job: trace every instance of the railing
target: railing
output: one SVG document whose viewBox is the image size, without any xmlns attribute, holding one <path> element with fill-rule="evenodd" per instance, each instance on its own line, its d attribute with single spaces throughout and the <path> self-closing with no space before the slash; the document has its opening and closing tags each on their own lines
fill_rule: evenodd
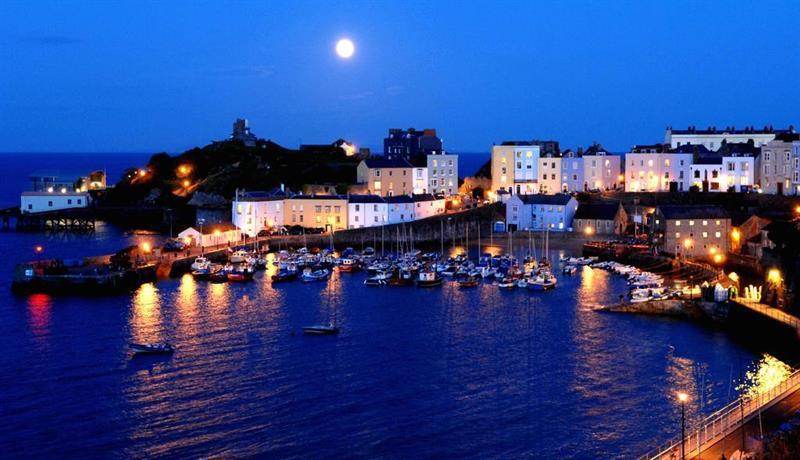
<svg viewBox="0 0 800 460">
<path fill-rule="evenodd" d="M 738 428 L 751 419 L 761 411 L 770 407 L 788 395 L 800 388 L 800 370 L 797 370 L 781 383 L 754 397 L 743 397 L 731 403 L 704 419 L 699 428 L 687 431 L 684 441 L 684 448 L 686 456 L 701 454 L 703 449 L 732 433 Z M 640 458 L 649 460 L 660 459 L 680 458 L 681 450 L 681 440 L 679 436 L 665 444 L 652 450 Z"/>
<path fill-rule="evenodd" d="M 742 305 L 786 324 L 792 327 L 800 334 L 800 319 L 795 316 L 786 313 L 779 309 L 757 302 L 739 298 L 735 300 Z"/>
</svg>

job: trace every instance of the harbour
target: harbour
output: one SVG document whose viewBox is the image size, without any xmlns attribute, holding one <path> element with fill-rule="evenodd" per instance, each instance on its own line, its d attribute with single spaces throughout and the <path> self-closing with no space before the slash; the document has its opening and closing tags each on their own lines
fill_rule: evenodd
<svg viewBox="0 0 800 460">
<path fill-rule="evenodd" d="M 691 412 L 698 418 L 733 399 L 728 378 L 740 359 L 747 365 L 758 357 L 750 347 L 728 337 L 726 332 L 678 319 L 606 315 L 593 310 L 628 292 L 626 280 L 584 265 L 575 275 L 561 275 L 562 263 L 581 254 L 554 248 L 550 256 L 559 287 L 539 294 L 526 289 L 502 290 L 491 280 L 468 290 L 449 279 L 436 289 L 364 287 L 369 271 L 341 272 L 335 268 L 326 282 L 273 283 L 270 277 L 280 269 L 271 262 L 248 283 L 215 283 L 194 280 L 190 274 L 144 284 L 132 293 L 86 301 L 76 296 L 5 296 L 2 323 L 26 325 L 6 330 L 2 341 L 16 351 L 3 357 L 4 373 L 4 415 L 14 422 L 3 438 L 29 452 L 87 454 L 120 443 L 153 456 L 166 451 L 185 456 L 201 453 L 300 456 L 310 441 L 324 443 L 332 452 L 376 455 L 390 451 L 408 454 L 430 450 L 429 436 L 443 436 L 448 442 L 441 455 L 467 455 L 472 449 L 515 455 L 566 449 L 577 454 L 645 453 L 654 437 L 670 438 L 675 420 L 657 415 L 676 411 L 671 393 L 675 385 L 701 386 L 707 399 Z M 152 235 L 123 234 L 102 224 L 92 241 L 74 234 L 69 244 L 55 245 L 38 235 L 6 233 L 4 241 L 17 249 L 17 260 L 26 258 L 34 240 L 66 259 L 93 249 L 152 240 Z M 68 432 L 47 430 L 58 425 L 79 426 L 81 417 L 99 418 L 110 430 L 76 445 Z M 248 425 L 251 431 L 226 431 L 226 442 L 195 436 L 217 417 L 230 419 L 231 430 Z M 128 343 L 164 343 L 175 346 L 172 355 L 131 358 Z M 302 327 L 330 322 L 335 311 L 339 334 L 332 337 L 304 337 Z M 371 427 L 365 434 L 335 429 L 325 422 L 333 413 L 355 426 Z M 136 426 L 170 426 L 171 435 L 132 431 Z M 524 260 L 527 243 L 520 236 L 515 252 Z M 619 377 L 632 370 L 649 375 L 643 380 Z M 45 375 L 55 372 L 64 376 L 56 388 Z M 421 412 L 433 422 L 426 425 L 412 423 Z M 7 379 L 12 375 L 35 385 L 22 387 Z M 85 393 L 98 385 L 110 390 L 98 395 Z M 620 434 L 610 438 L 594 437 L 605 429 Z M 396 435 L 375 445 L 386 429 Z M 259 441 L 263 436 L 284 441 L 266 444 Z M 259 408 L 244 415 L 241 408 L 254 404 Z M 307 367 L 315 368 L 314 378 L 308 378 Z M 320 413 L 319 397 L 328 401 Z M 28 402 L 40 409 L 24 410 Z M 577 411 L 560 410 L 565 403 Z M 477 244 L 470 253 L 478 260 Z M 653 428 L 643 433 L 642 423 Z"/>
</svg>

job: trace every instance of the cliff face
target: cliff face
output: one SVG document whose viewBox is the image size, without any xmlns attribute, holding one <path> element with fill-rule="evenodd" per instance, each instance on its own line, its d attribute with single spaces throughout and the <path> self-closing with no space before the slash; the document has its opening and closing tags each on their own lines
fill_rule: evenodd
<svg viewBox="0 0 800 460">
<path fill-rule="evenodd" d="M 176 156 L 161 153 L 153 155 L 145 168 L 141 170 L 133 169 L 127 170 L 119 182 L 99 198 L 102 205 L 128 206 L 146 203 L 159 206 L 179 207 L 187 204 L 196 194 L 201 193 L 195 201 L 204 202 L 214 196 L 213 202 L 219 201 L 218 196 L 229 201 L 237 188 L 252 190 L 269 190 L 281 185 L 298 190 L 304 183 L 351 183 L 355 181 L 358 159 L 346 156 L 343 150 L 337 149 L 324 153 L 286 149 L 270 141 L 259 141 L 254 147 L 248 147 L 238 141 L 214 142 L 202 148 L 194 148 Z"/>
</svg>

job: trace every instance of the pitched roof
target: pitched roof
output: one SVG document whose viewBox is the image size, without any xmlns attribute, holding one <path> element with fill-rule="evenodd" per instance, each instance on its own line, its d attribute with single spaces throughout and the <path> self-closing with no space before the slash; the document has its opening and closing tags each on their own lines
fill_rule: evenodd
<svg viewBox="0 0 800 460">
<path fill-rule="evenodd" d="M 282 200 L 286 198 L 286 193 L 281 191 L 281 194 L 274 194 L 270 192 L 262 191 L 251 191 L 239 195 L 239 201 L 269 201 Z"/>
<path fill-rule="evenodd" d="M 729 219 L 730 217 L 727 211 L 723 208 L 719 206 L 713 205 L 667 205 L 665 206 L 659 206 L 658 209 L 663 214 L 666 219 L 708 218 L 716 218 Z"/>
<path fill-rule="evenodd" d="M 438 199 L 432 194 L 428 193 L 423 193 L 425 194 L 413 194 L 412 196 L 412 200 L 416 202 L 429 201 L 434 201 Z"/>
<path fill-rule="evenodd" d="M 351 203 L 385 203 L 385 200 L 381 197 L 377 195 L 349 195 L 347 200 Z"/>
<path fill-rule="evenodd" d="M 213 224 L 202 225 L 202 231 L 200 231 L 199 226 L 193 228 L 204 235 L 208 235 L 213 234 L 216 232 L 225 232 L 229 231 L 238 230 L 238 227 L 231 223 L 217 223 Z"/>
<path fill-rule="evenodd" d="M 369 158 L 362 161 L 370 168 L 410 168 L 412 167 L 411 163 L 407 160 L 402 158 L 395 158 L 391 159 L 383 158 Z"/>
<path fill-rule="evenodd" d="M 618 202 L 614 204 L 580 204 L 574 216 L 575 219 L 588 219 L 611 220 L 615 218 L 620 205 Z"/>
<path fill-rule="evenodd" d="M 386 202 L 389 203 L 413 203 L 413 199 L 410 196 L 406 195 L 397 195 L 399 196 L 394 196 L 386 197 Z"/>
<path fill-rule="evenodd" d="M 709 154 L 711 151 L 706 147 L 702 144 L 685 144 L 669 150 L 670 153 L 677 153 L 696 154 L 700 155 Z"/>
<path fill-rule="evenodd" d="M 346 200 L 347 198 L 341 195 L 321 195 L 314 194 L 310 195 L 296 195 L 288 198 L 291 199 L 298 199 L 309 200 L 313 199 L 334 200 Z"/>
<path fill-rule="evenodd" d="M 702 156 L 695 159 L 693 163 L 697 165 L 722 165 L 722 156 Z"/>
<path fill-rule="evenodd" d="M 514 195 L 522 200 L 526 204 L 562 205 L 566 205 L 572 198 L 572 196 L 567 194 L 559 194 L 553 195 L 537 194 L 523 195 Z"/>
</svg>

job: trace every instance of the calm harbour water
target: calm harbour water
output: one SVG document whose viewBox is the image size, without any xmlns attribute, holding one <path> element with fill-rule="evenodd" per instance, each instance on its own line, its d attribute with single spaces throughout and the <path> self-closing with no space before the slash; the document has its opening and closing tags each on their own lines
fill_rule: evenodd
<svg viewBox="0 0 800 460">
<path fill-rule="evenodd" d="M 680 388 L 693 396 L 687 410 L 691 420 L 736 398 L 729 382 L 741 362 L 749 364 L 758 357 L 721 332 L 679 319 L 596 313 L 591 307 L 615 301 L 625 289 L 624 281 L 606 272 L 584 268 L 574 277 L 561 276 L 557 290 L 545 293 L 503 292 L 490 283 L 468 291 L 449 284 L 437 289 L 364 287 L 364 274 L 335 274 L 330 283 L 272 285 L 263 272 L 250 284 L 208 284 L 186 277 L 143 286 L 133 294 L 101 298 L 14 296 L 8 290 L 14 264 L 32 258 L 32 247 L 42 243 L 47 257 L 69 257 L 105 253 L 153 236 L 127 234 L 103 224 L 93 236 L 0 232 L 0 376 L 0 456 L 49 457 L 259 456 L 307 458 L 355 456 L 406 458 L 431 457 L 502 457 L 585 458 L 632 457 L 677 434 L 681 418 L 673 393 Z M 130 358 L 127 346 L 131 341 L 168 341 L 178 348 L 169 358 Z M 302 326 L 328 320 L 335 312 L 343 332 L 338 337 L 304 337 L 298 333 Z"/>
</svg>

